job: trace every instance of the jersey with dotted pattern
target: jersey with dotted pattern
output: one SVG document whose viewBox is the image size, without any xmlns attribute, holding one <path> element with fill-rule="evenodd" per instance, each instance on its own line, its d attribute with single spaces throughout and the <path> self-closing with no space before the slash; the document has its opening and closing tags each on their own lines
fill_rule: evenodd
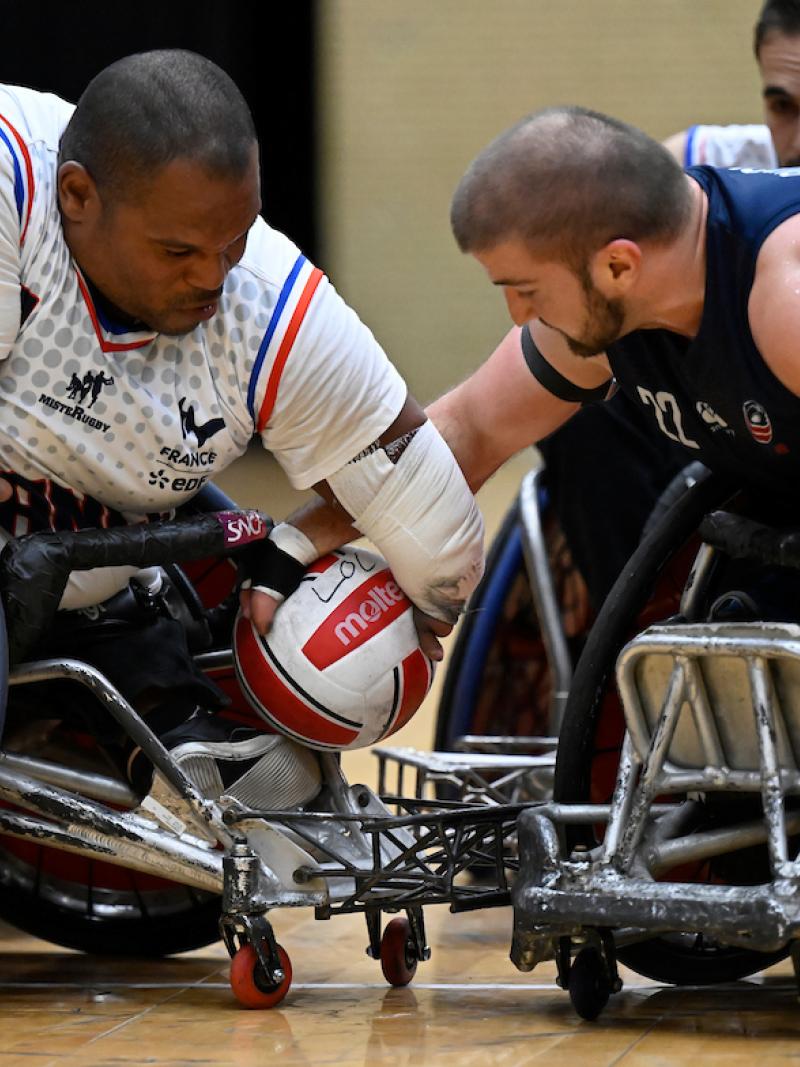
<svg viewBox="0 0 800 1067">
<path fill-rule="evenodd" d="M 275 455 L 295 487 L 305 488 L 328 476 L 377 438 L 395 419 L 405 400 L 406 386 L 365 325 L 290 241 L 259 218 L 249 232 L 244 257 L 227 276 L 217 315 L 182 337 L 128 332 L 104 318 L 66 245 L 57 206 L 55 182 L 58 140 L 73 108 L 57 97 L 15 87 L 0 87 L 0 472 L 14 483 L 15 499 L 0 508 L 0 524 L 16 535 L 38 529 L 110 525 L 172 510 L 244 452 L 255 433 Z"/>
</svg>

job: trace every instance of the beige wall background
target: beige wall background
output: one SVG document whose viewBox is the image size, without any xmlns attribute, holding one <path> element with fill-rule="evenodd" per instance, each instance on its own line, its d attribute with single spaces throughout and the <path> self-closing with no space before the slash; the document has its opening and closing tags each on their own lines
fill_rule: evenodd
<svg viewBox="0 0 800 1067">
<path fill-rule="evenodd" d="M 448 229 L 449 196 L 467 164 L 488 140 L 527 112 L 547 105 L 575 103 L 593 107 L 632 122 L 659 139 L 694 122 L 760 121 L 758 77 L 751 49 L 752 28 L 761 4 L 754 0 L 426 0 L 318 0 L 319 15 L 322 263 L 340 291 L 370 325 L 421 400 L 430 399 L 478 365 L 508 327 L 502 297 L 486 283 L 477 264 L 459 254 Z"/>
</svg>

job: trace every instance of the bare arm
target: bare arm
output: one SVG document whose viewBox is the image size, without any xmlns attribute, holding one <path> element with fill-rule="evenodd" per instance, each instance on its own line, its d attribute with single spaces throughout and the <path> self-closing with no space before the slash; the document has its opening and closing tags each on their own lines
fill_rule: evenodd
<svg viewBox="0 0 800 1067">
<path fill-rule="evenodd" d="M 800 361 L 797 348 L 797 338 L 800 333 L 800 224 L 800 216 L 793 216 L 774 230 L 763 245 L 758 257 L 754 282 L 750 294 L 748 310 L 753 339 L 767 366 L 788 390 L 800 398 Z"/>
<path fill-rule="evenodd" d="M 506 460 L 523 448 L 539 441 L 557 429 L 578 410 L 579 405 L 561 400 L 545 389 L 532 374 L 524 360 L 520 340 L 520 329 L 515 327 L 506 336 L 487 361 L 462 383 L 429 406 L 427 411 L 454 452 L 472 490 L 476 491 Z M 594 388 L 611 377 L 605 357 L 581 358 L 573 355 L 560 335 L 536 321 L 530 325 L 533 339 L 545 358 L 568 380 L 586 388 Z"/>
</svg>

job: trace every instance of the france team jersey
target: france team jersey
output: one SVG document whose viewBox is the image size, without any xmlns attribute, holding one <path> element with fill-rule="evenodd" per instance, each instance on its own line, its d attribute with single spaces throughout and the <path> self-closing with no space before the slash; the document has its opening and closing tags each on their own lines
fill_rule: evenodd
<svg viewBox="0 0 800 1067">
<path fill-rule="evenodd" d="M 619 385 L 652 415 L 654 427 L 684 447 L 689 455 L 756 488 L 795 496 L 800 476 L 800 400 L 771 373 L 754 343 L 749 324 L 748 305 L 759 250 L 771 232 L 787 218 L 800 213 L 800 170 L 748 171 L 696 167 L 688 171 L 708 196 L 705 303 L 699 331 L 692 340 L 666 330 L 637 330 L 609 346 L 607 355 Z"/>
<path fill-rule="evenodd" d="M 406 397 L 406 386 L 365 325 L 290 241 L 259 218 L 249 232 L 244 257 L 227 277 L 216 316 L 180 337 L 126 331 L 105 318 L 67 247 L 60 222 L 55 185 L 59 137 L 73 109 L 55 96 L 15 87 L 0 87 L 0 474 L 14 483 L 16 499 L 0 508 L 0 523 L 16 535 L 47 527 L 66 529 L 114 524 L 172 510 L 244 452 L 255 433 L 275 455 L 295 487 L 305 488 L 328 476 L 381 435 L 399 413 Z"/>
</svg>

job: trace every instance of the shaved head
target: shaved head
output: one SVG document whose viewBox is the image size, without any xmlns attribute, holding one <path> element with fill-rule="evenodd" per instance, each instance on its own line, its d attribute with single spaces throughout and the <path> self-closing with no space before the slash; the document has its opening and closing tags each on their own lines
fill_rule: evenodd
<svg viewBox="0 0 800 1067">
<path fill-rule="evenodd" d="M 786 36 L 800 36 L 800 0 L 766 0 L 760 12 L 754 31 L 754 52 L 758 60 L 762 45 L 768 36 L 775 34 Z"/>
<path fill-rule="evenodd" d="M 256 135 L 252 118 L 244 98 L 229 76 L 211 61 L 192 52 L 171 49 L 153 51 L 125 57 L 101 71 L 86 88 L 61 138 L 59 165 L 71 160 L 83 165 L 107 200 L 134 197 L 141 185 L 174 160 L 185 159 L 199 164 L 211 175 L 240 178 L 252 164 Z"/>
<path fill-rule="evenodd" d="M 681 168 L 662 146 L 635 128 L 605 115 L 578 107 L 550 108 L 527 117 L 496 138 L 477 156 L 461 180 L 454 195 L 451 210 L 452 229 L 462 252 L 484 251 L 506 240 L 521 239 L 542 254 L 581 268 L 591 253 L 617 238 L 666 243 L 678 234 L 690 215 L 690 193 Z"/>
</svg>

